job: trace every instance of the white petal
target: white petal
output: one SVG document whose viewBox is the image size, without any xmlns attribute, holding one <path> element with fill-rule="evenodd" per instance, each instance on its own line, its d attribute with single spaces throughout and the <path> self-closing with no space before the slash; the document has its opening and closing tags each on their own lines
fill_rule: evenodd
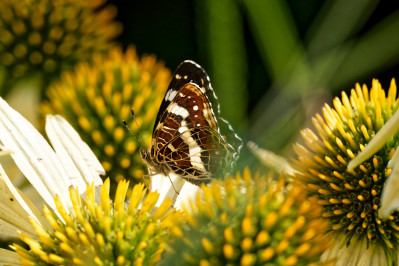
<svg viewBox="0 0 399 266">
<path fill-rule="evenodd" d="M 247 146 L 255 156 L 259 159 L 261 163 L 268 167 L 270 167 L 274 169 L 279 173 L 284 172 L 289 175 L 294 175 L 296 171 L 293 169 L 286 159 L 270 151 L 263 149 L 259 147 L 253 142 L 249 141 L 247 144 Z"/>
<path fill-rule="evenodd" d="M 387 167 L 388 168 L 393 168 L 399 161 L 399 150 L 397 147 L 390 161 L 388 162 Z"/>
<path fill-rule="evenodd" d="M 20 263 L 20 256 L 15 252 L 8 250 L 0 248 L 0 266 L 11 265 L 24 265 Z"/>
<path fill-rule="evenodd" d="M 387 178 L 384 184 L 381 197 L 381 205 L 379 209 L 379 216 L 384 217 L 382 218 L 387 218 L 390 213 L 395 210 L 399 209 L 399 165 L 397 164 L 396 164 L 391 173 Z"/>
<path fill-rule="evenodd" d="M 178 195 L 176 200 L 174 206 L 177 210 L 182 210 L 182 206 L 184 205 L 189 207 L 188 202 L 190 200 L 194 201 L 197 194 L 197 193 L 201 193 L 202 191 L 200 187 L 191 183 L 187 181 L 184 181 L 184 184 Z"/>
<path fill-rule="evenodd" d="M 72 185 L 78 187 L 80 193 L 84 193 L 86 189 L 86 183 L 90 184 L 94 182 L 94 185 L 102 185 L 102 180 L 98 174 L 105 174 L 105 171 L 96 157 L 85 142 L 81 139 L 79 135 L 67 121 L 60 116 L 56 116 L 48 115 L 46 118 L 46 132 L 53 147 L 57 155 L 67 171 L 68 178 L 71 180 Z"/>
<path fill-rule="evenodd" d="M 68 179 L 66 173 L 54 151 L 40 133 L 24 118 L 20 114 L 14 110 L 2 99 L 0 99 L 0 141 L 12 151 L 11 155 L 19 168 L 43 198 L 49 206 L 55 209 L 54 197 L 57 193 L 66 208 L 71 206 L 68 189 L 71 184 Z"/>
<path fill-rule="evenodd" d="M 366 239 L 360 240 L 360 241 L 353 238 L 348 246 L 346 244 L 344 235 L 340 235 L 336 237 L 336 240 L 331 247 L 324 252 L 321 257 L 321 261 L 327 263 L 332 261 L 334 266 L 346 266 L 369 265 L 377 265 L 382 266 L 387 265 L 384 252 L 381 246 L 377 245 L 368 245 Z"/>
<path fill-rule="evenodd" d="M 184 182 L 186 182 L 183 178 L 178 175 L 173 174 L 169 174 L 170 180 L 168 177 L 161 174 L 151 175 L 151 191 L 157 191 L 160 195 L 155 207 L 159 207 L 166 198 L 169 198 L 175 201 L 178 195 L 175 191 L 179 192 L 183 186 Z M 173 182 L 173 187 L 172 185 Z"/>
<path fill-rule="evenodd" d="M 11 150 L 7 149 L 6 147 L 0 144 L 0 156 L 6 156 L 11 154 Z"/>
<path fill-rule="evenodd" d="M 22 231 L 30 236 L 35 237 L 36 234 L 34 229 L 29 220 L 29 216 L 34 218 L 38 222 L 43 221 L 39 213 L 39 210 L 36 209 L 31 202 L 25 202 L 20 193 L 16 190 L 0 165 L 0 235 L 3 235 L 13 237 L 18 237 L 18 231 Z"/>
<path fill-rule="evenodd" d="M 347 167 L 348 171 L 353 169 L 360 164 L 369 158 L 381 149 L 392 136 L 396 134 L 399 130 L 399 112 L 395 112 L 393 115 L 384 125 L 371 140 L 367 145 L 363 151 L 358 154 L 355 158 L 350 161 Z"/>
</svg>

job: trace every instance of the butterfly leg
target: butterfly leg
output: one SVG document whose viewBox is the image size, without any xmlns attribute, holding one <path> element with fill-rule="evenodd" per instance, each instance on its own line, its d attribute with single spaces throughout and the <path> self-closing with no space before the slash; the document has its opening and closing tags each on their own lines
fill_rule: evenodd
<svg viewBox="0 0 399 266">
<path fill-rule="evenodd" d="M 151 177 L 154 176 L 159 174 L 157 173 L 153 173 L 151 174 L 144 174 L 143 177 Z"/>
<path fill-rule="evenodd" d="M 169 175 L 170 174 L 167 175 L 175 192 L 175 194 L 176 192 L 178 196 L 179 194 L 180 193 L 176 191 L 178 190 L 176 190 L 172 181 Z"/>
<path fill-rule="evenodd" d="M 151 177 L 157 175 L 157 173 L 151 173 L 153 174 L 148 173 L 150 174 L 144 174 L 142 177 L 144 185 L 146 182 L 145 183 L 145 178 L 149 178 L 150 179 L 149 184 L 149 191 L 151 191 L 151 186 L 152 188 L 151 183 Z"/>
</svg>

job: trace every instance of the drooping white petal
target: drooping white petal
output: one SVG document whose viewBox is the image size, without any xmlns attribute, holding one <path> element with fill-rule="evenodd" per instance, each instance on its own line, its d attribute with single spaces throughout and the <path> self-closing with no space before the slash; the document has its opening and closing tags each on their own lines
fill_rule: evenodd
<svg viewBox="0 0 399 266">
<path fill-rule="evenodd" d="M 39 132 L 24 118 L 19 113 L 14 110 L 2 99 L 0 99 L 0 141 L 11 151 L 11 155 L 17 165 L 46 202 L 51 208 L 55 209 L 54 198 L 57 193 L 66 208 L 71 208 L 71 204 L 68 190 L 70 186 L 77 186 L 80 192 L 84 193 L 86 188 L 86 183 L 93 183 L 97 186 L 101 185 L 102 181 L 99 175 L 105 173 L 100 163 L 86 143 L 84 143 L 78 134 L 66 120 L 59 116 L 48 116 L 47 121 L 46 130 L 53 145 L 54 145 L 55 152 Z"/>
<path fill-rule="evenodd" d="M 169 174 L 170 178 L 161 174 L 151 175 L 151 191 L 157 191 L 160 195 L 156 205 L 157 208 L 166 198 L 172 199 L 174 203 L 173 206 L 177 209 L 182 209 L 182 205 L 187 203 L 190 199 L 194 201 L 196 194 L 202 191 L 200 187 L 189 182 L 180 176 L 175 174 Z"/>
<path fill-rule="evenodd" d="M 0 156 L 3 156 L 10 155 L 11 151 L 11 150 L 8 149 L 4 146 L 0 144 Z"/>
<path fill-rule="evenodd" d="M 170 180 L 168 177 L 161 174 L 152 175 L 151 178 L 151 191 L 156 191 L 160 194 L 158 200 L 155 207 L 159 207 L 166 198 L 169 198 L 175 201 L 178 195 L 175 191 L 179 192 L 183 186 L 184 182 L 186 182 L 183 178 L 177 175 L 171 173 L 170 175 L 169 173 Z M 172 185 L 173 182 L 173 187 Z"/>
<path fill-rule="evenodd" d="M 396 164 L 399 162 L 399 149 L 396 149 L 391 159 L 391 161 L 390 159 L 387 165 L 387 168 L 393 168 L 395 165 Z"/>
<path fill-rule="evenodd" d="M 384 184 L 381 197 L 381 205 L 378 211 L 379 216 L 385 218 L 389 217 L 388 216 L 391 212 L 399 209 L 399 166 L 397 163 L 388 177 Z"/>
<path fill-rule="evenodd" d="M 1 165 L 0 166 L 0 235 L 5 236 L 14 237 L 18 237 L 18 231 L 21 231 L 32 237 L 35 237 L 35 231 L 29 220 L 29 216 L 33 218 L 38 222 L 43 222 L 43 220 L 37 209 L 33 205 L 30 201 L 26 202 L 21 195 L 12 184 L 11 182 L 5 173 Z"/>
<path fill-rule="evenodd" d="M 58 194 L 65 207 L 71 207 L 68 190 L 69 186 L 72 185 L 64 169 L 62 164 L 59 160 L 54 151 L 40 133 L 23 117 L 9 106 L 4 100 L 0 98 L 0 142 L 12 151 L 11 155 L 18 167 L 32 184 L 49 206 L 55 209 L 54 196 Z"/>
<path fill-rule="evenodd" d="M 324 252 L 321 257 L 321 262 L 326 262 L 328 266 L 330 264 L 337 266 L 350 266 L 367 265 L 371 265 L 388 266 L 383 248 L 379 245 L 372 245 L 368 244 L 366 239 L 358 240 L 353 238 L 350 244 L 346 245 L 345 239 L 345 235 L 340 235 L 336 237 L 336 240 L 331 247 Z"/>
<path fill-rule="evenodd" d="M 247 144 L 247 146 L 252 152 L 261 162 L 263 164 L 268 167 L 270 167 L 277 171 L 279 173 L 284 172 L 289 175 L 294 175 L 296 171 L 293 169 L 286 159 L 270 151 L 263 149 L 259 147 L 253 142 L 249 141 Z"/>
<path fill-rule="evenodd" d="M 392 172 L 385 182 L 381 197 L 381 206 L 379 210 L 379 215 L 382 217 L 387 217 L 390 213 L 390 212 L 399 208 L 399 161 L 399 152 L 397 148 L 392 158 L 388 163 L 387 168 L 392 168 Z M 396 112 L 385 124 L 370 141 L 362 152 L 361 152 L 353 159 L 349 163 L 347 167 L 348 171 L 352 170 L 354 168 L 363 162 L 368 159 L 384 146 L 389 139 L 399 131 L 399 112 Z"/>
<path fill-rule="evenodd" d="M 360 164 L 369 158 L 381 149 L 392 136 L 396 134 L 399 130 L 399 112 L 395 112 L 393 115 L 384 125 L 371 140 L 367 145 L 363 151 L 358 154 L 355 158 L 350 161 L 347 167 L 348 171 L 353 169 Z"/>
<path fill-rule="evenodd" d="M 184 184 L 179 193 L 175 202 L 174 207 L 178 210 L 183 210 L 182 205 L 189 206 L 188 204 L 189 200 L 190 200 L 194 201 L 197 194 L 198 193 L 199 193 L 203 190 L 198 186 L 193 184 L 187 181 L 184 181 Z"/>
<path fill-rule="evenodd" d="M 8 250 L 0 248 L 0 266 L 11 265 L 24 265 L 20 263 L 20 259 L 21 257 L 15 252 Z"/>
<path fill-rule="evenodd" d="M 46 131 L 53 148 L 63 164 L 65 169 L 68 169 L 67 173 L 68 177 L 71 181 L 72 185 L 77 187 L 81 193 L 85 192 L 87 183 L 91 184 L 92 182 L 96 186 L 103 184 L 99 174 L 105 175 L 105 172 L 101 164 L 86 143 L 81 139 L 79 135 L 65 119 L 58 115 L 55 116 L 51 115 L 47 115 L 46 120 Z"/>
<path fill-rule="evenodd" d="M 389 214 L 393 211 L 397 210 L 399 207 L 399 153 L 399 149 L 397 149 L 388 164 L 387 168 L 392 168 L 392 172 L 387 178 L 384 184 L 381 197 L 381 205 L 378 211 L 380 217 L 387 218 Z"/>
</svg>

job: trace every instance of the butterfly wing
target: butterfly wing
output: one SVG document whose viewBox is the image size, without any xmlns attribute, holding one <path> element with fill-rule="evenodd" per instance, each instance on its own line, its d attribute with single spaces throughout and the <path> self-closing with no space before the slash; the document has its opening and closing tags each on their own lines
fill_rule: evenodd
<svg viewBox="0 0 399 266">
<path fill-rule="evenodd" d="M 204 69 L 200 66 L 194 62 L 189 60 L 186 60 L 180 64 L 173 75 L 173 76 L 160 107 L 155 123 L 153 131 L 154 133 L 156 126 L 157 126 L 164 111 L 172 101 L 176 95 L 179 90 L 186 84 L 190 82 L 196 84 L 200 87 L 208 88 L 210 85 L 209 78 Z"/>
<path fill-rule="evenodd" d="M 234 153 L 234 148 L 225 141 L 218 131 L 219 128 L 209 101 L 206 95 L 195 83 L 189 83 L 184 85 L 176 94 L 163 113 L 154 131 L 153 142 L 151 150 L 151 155 L 158 164 L 165 164 L 172 171 L 193 183 L 197 184 L 206 181 L 227 169 Z"/>
<path fill-rule="evenodd" d="M 171 82 L 167 90 L 156 119 L 153 131 L 153 138 L 155 135 L 155 130 L 166 110 L 175 98 L 180 89 L 188 83 L 195 84 L 205 96 L 212 112 L 214 123 L 217 125 L 211 127 L 219 133 L 233 150 L 231 164 L 231 169 L 237 159 L 242 146 L 242 140 L 234 131 L 231 125 L 224 119 L 220 115 L 220 106 L 215 93 L 211 85 L 209 77 L 205 70 L 201 66 L 194 62 L 189 60 L 186 60 L 179 65 L 174 74 Z M 207 116 L 207 121 L 211 120 Z"/>
<path fill-rule="evenodd" d="M 170 169 L 192 183 L 197 184 L 209 181 L 213 178 L 222 176 L 232 158 L 232 151 L 230 147 L 222 138 L 218 132 L 210 128 L 204 127 L 199 127 L 197 128 L 192 128 L 175 137 L 164 149 L 164 155 L 163 159 Z"/>
</svg>

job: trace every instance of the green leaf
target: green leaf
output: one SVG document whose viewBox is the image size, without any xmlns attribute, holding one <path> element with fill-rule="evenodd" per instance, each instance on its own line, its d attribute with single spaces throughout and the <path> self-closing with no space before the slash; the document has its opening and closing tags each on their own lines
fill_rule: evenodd
<svg viewBox="0 0 399 266">
<path fill-rule="evenodd" d="M 242 22 L 242 18 L 235 0 L 220 0 L 216 1 L 210 0 L 201 0 L 197 2 L 200 12 L 198 12 L 197 17 L 199 31 L 203 36 L 200 35 L 200 43 L 205 42 L 204 48 L 206 56 L 209 61 L 209 71 L 212 83 L 219 98 L 222 115 L 234 125 L 241 124 L 246 113 L 247 95 L 246 83 L 247 73 L 246 57 Z"/>
</svg>

